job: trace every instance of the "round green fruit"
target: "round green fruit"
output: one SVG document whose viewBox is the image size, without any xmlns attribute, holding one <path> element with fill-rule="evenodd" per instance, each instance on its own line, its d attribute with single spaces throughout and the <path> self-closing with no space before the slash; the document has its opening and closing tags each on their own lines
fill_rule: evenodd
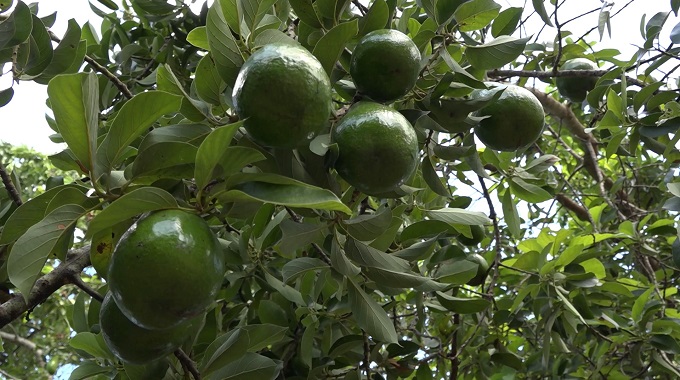
<svg viewBox="0 0 680 380">
<path fill-rule="evenodd" d="M 472 225 L 470 226 L 472 237 L 470 238 L 463 235 L 462 234 L 457 236 L 457 240 L 462 244 L 466 246 L 475 246 L 479 244 L 483 240 L 486 235 L 483 227 L 478 225 Z"/>
<path fill-rule="evenodd" d="M 566 98 L 573 102 L 579 103 L 585 100 L 588 92 L 594 88 L 598 80 L 598 77 L 556 77 L 556 86 L 561 96 Z M 567 61 L 561 66 L 560 70 L 597 70 L 598 66 L 593 62 L 584 58 L 576 58 Z"/>
<path fill-rule="evenodd" d="M 141 364 L 162 358 L 177 349 L 188 336 L 192 321 L 188 321 L 170 329 L 152 330 L 139 327 L 127 318 L 118 307 L 109 292 L 105 297 L 100 310 L 100 325 L 102 337 L 113 354 L 120 359 L 128 363 Z"/>
<path fill-rule="evenodd" d="M 344 116 L 332 131 L 331 141 L 337 144 L 339 153 L 334 166 L 340 176 L 358 190 L 368 195 L 377 195 L 392 192 L 406 181 L 414 171 L 418 163 L 418 145 L 416 133 L 405 117 L 398 112 L 391 108 L 374 102 L 359 102 L 354 105 Z"/>
<path fill-rule="evenodd" d="M 219 242 L 204 220 L 197 215 L 179 210 L 162 210 L 143 216 L 124 234 L 116 246 L 109 266 L 108 279 L 110 290 L 115 301 L 127 318 L 142 327 L 150 329 L 167 329 L 178 325 L 204 312 L 207 307 L 211 305 L 222 283 L 224 272 L 224 257 Z"/>
<path fill-rule="evenodd" d="M 352 53 L 350 64 L 350 74 L 358 91 L 374 100 L 382 102 L 393 101 L 407 94 L 414 86 L 419 75 L 421 55 L 415 43 L 406 35 L 396 30 L 388 29 L 382 29 L 373 31 L 365 35 L 359 42 Z"/>
<path fill-rule="evenodd" d="M 528 90 L 519 86 L 494 83 L 486 83 L 491 88 L 484 90 L 476 90 L 471 94 L 472 98 L 487 97 L 493 92 L 504 89 L 500 97 L 493 102 L 476 112 L 475 116 L 481 117 L 488 116 L 475 127 L 475 133 L 479 140 L 489 148 L 494 150 L 512 152 L 529 147 L 539 138 L 543 131 L 545 119 L 543 108 L 537 98 Z"/>
<path fill-rule="evenodd" d="M 474 253 L 467 256 L 466 260 L 470 261 L 478 265 L 476 275 L 472 279 L 467 282 L 467 285 L 474 286 L 478 286 L 484 284 L 489 269 L 489 265 L 485 258 L 477 253 Z"/>
<path fill-rule="evenodd" d="M 244 126 L 249 136 L 256 142 L 264 146 L 284 148 L 294 148 L 308 143 L 328 122 L 332 105 L 330 80 L 320 62 L 311 54 L 301 46 L 281 43 L 275 43 L 264 46 L 249 57 L 240 70 L 232 94 L 234 108 L 240 119 L 244 119 Z"/>
</svg>

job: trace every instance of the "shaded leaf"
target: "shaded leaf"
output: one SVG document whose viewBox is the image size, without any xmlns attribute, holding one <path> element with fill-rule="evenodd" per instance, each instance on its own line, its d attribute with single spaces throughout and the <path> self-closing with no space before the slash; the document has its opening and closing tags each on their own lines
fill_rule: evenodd
<svg viewBox="0 0 680 380">
<path fill-rule="evenodd" d="M 352 38 L 357 35 L 359 28 L 358 20 L 357 19 L 337 25 L 325 34 L 317 43 L 312 53 L 321 63 L 330 78 L 333 67 L 343 51 L 347 42 Z"/>
<path fill-rule="evenodd" d="M 478 69 L 494 69 L 499 68 L 515 60 L 523 51 L 530 37 L 522 38 L 518 38 L 510 36 L 500 36 L 494 40 L 485 44 L 476 46 L 467 46 L 465 54 L 472 66 Z"/>
<path fill-rule="evenodd" d="M 283 282 L 289 282 L 292 280 L 309 271 L 325 270 L 329 269 L 329 266 L 321 260 L 316 258 L 306 257 L 300 257 L 302 258 L 297 258 L 290 261 L 283 266 L 282 270 Z"/>
<path fill-rule="evenodd" d="M 86 236 L 91 237 L 97 232 L 106 228 L 112 227 L 119 223 L 146 212 L 167 209 L 177 208 L 178 204 L 171 194 L 160 188 L 148 187 L 144 187 L 132 191 L 122 196 L 94 217 L 89 226 Z"/>
<path fill-rule="evenodd" d="M 206 24 L 207 32 L 207 38 L 211 53 L 213 55 L 217 70 L 219 74 L 229 87 L 233 87 L 240 68 L 244 61 L 243 57 L 227 23 L 222 5 L 229 0 L 218 0 L 214 1 L 208 12 Z"/>
<path fill-rule="evenodd" d="M 206 380 L 250 380 L 254 379 L 263 380 L 275 380 L 281 370 L 275 361 L 264 356 L 254 353 L 249 352 L 244 355 L 224 366 L 215 370 L 205 377 Z"/>
<path fill-rule="evenodd" d="M 461 4 L 454 13 L 454 18 L 458 23 L 460 30 L 464 32 L 478 30 L 483 28 L 490 24 L 492 20 L 498 16 L 500 11 L 501 6 L 492 0 L 471 0 L 471 1 Z"/>
<path fill-rule="evenodd" d="M 357 324 L 376 340 L 381 342 L 390 343 L 395 343 L 399 340 L 391 320 L 385 311 L 373 298 L 369 296 L 355 283 L 353 279 L 348 278 L 348 292 L 350 307 Z"/>
</svg>

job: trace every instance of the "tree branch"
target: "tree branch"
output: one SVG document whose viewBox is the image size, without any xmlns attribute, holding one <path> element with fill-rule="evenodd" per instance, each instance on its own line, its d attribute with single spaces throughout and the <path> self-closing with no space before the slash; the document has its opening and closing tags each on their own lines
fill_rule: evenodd
<svg viewBox="0 0 680 380">
<path fill-rule="evenodd" d="M 39 365 L 43 366 L 45 364 L 45 360 L 43 354 L 43 350 L 40 348 L 33 342 L 16 334 L 9 333 L 4 331 L 0 331 L 0 338 L 2 341 L 11 342 L 24 347 L 28 349 L 33 352 L 38 360 Z"/>
<path fill-rule="evenodd" d="M 496 69 L 494 70 L 487 71 L 487 76 L 496 78 L 501 77 L 527 77 L 543 79 L 558 77 L 600 77 L 611 72 L 608 70 L 570 70 L 548 71 L 516 70 L 502 70 Z M 626 76 L 627 83 L 640 87 L 646 87 L 646 83 L 636 78 Z"/>
<path fill-rule="evenodd" d="M 49 296 L 64 285 L 70 283 L 73 275 L 79 273 L 90 264 L 90 256 L 89 258 L 90 245 L 69 252 L 68 259 L 51 272 L 39 278 L 25 301 L 22 294 L 18 293 L 14 293 L 11 298 L 0 306 L 0 328 L 4 327 L 12 321 L 18 318 L 25 312 L 35 307 L 46 300 Z"/>
<path fill-rule="evenodd" d="M 128 88 L 116 75 L 111 72 L 105 67 L 100 64 L 93 58 L 87 55 L 84 56 L 84 61 L 88 63 L 94 70 L 102 74 L 114 84 L 126 98 L 131 99 L 133 95 Z M 61 39 L 48 29 L 47 30 L 51 40 L 60 43 Z"/>
<path fill-rule="evenodd" d="M 194 380 L 200 380 L 201 376 L 196 366 L 194 361 L 181 349 L 177 349 L 174 354 L 180 362 L 183 368 L 189 372 L 193 376 Z"/>
<path fill-rule="evenodd" d="M 562 206 L 571 211 L 582 221 L 592 221 L 591 217 L 587 209 L 576 202 L 572 199 L 566 195 L 562 193 L 555 194 L 555 198 Z"/>
<path fill-rule="evenodd" d="M 4 186 L 8 193 L 10 197 L 17 206 L 22 206 L 23 202 L 19 193 L 13 183 L 8 173 L 0 161 L 0 176 L 2 180 Z"/>
<path fill-rule="evenodd" d="M 85 283 L 80 276 L 80 273 L 75 273 L 71 278 L 71 283 L 89 295 L 94 299 L 102 303 L 104 299 L 104 297 Z"/>
</svg>

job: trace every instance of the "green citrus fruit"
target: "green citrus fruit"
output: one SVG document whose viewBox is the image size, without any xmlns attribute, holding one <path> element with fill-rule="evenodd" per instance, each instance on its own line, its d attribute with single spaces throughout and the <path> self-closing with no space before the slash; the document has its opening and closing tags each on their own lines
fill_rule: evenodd
<svg viewBox="0 0 680 380">
<path fill-rule="evenodd" d="M 116 303 L 127 317 L 141 327 L 152 329 L 166 329 L 180 324 L 202 313 L 212 302 L 222 283 L 224 271 L 224 257 L 219 242 L 204 220 L 194 214 L 179 210 L 164 210 L 147 214 L 137 221 L 122 237 L 116 246 L 109 266 L 108 279 L 110 290 Z"/>
<path fill-rule="evenodd" d="M 418 145 L 416 133 L 405 117 L 392 108 L 373 102 L 358 102 L 343 117 L 332 132 L 331 139 L 338 147 L 338 157 L 335 163 L 335 168 L 340 176 L 358 190 L 368 195 L 376 195 L 393 191 L 407 180 L 416 168 L 418 161 Z"/>
<path fill-rule="evenodd" d="M 457 236 L 457 240 L 464 245 L 469 246 L 475 246 L 479 244 L 483 240 L 486 235 L 483 227 L 478 225 L 472 225 L 470 226 L 472 237 L 470 238 L 463 235 L 462 234 Z"/>
<path fill-rule="evenodd" d="M 320 62 L 311 54 L 301 46 L 277 43 L 264 46 L 249 57 L 240 70 L 232 94 L 234 107 L 240 119 L 245 119 L 244 126 L 250 137 L 258 143 L 265 146 L 285 148 L 294 148 L 309 142 L 326 124 L 330 115 L 332 105 L 330 81 Z"/>
<path fill-rule="evenodd" d="M 472 98 L 489 96 L 490 92 L 505 90 L 498 99 L 476 112 L 477 117 L 489 116 L 481 121 L 475 129 L 476 137 L 489 148 L 500 151 L 516 151 L 527 147 L 534 143 L 541 135 L 544 127 L 544 114 L 543 109 L 539 101 L 529 90 L 513 85 L 504 85 L 496 83 L 486 83 L 491 88 L 484 90 L 476 90 L 471 94 Z"/>
<path fill-rule="evenodd" d="M 477 253 L 474 253 L 467 256 L 466 260 L 476 263 L 478 266 L 476 275 L 472 279 L 467 282 L 468 285 L 473 286 L 477 286 L 481 285 L 485 282 L 488 270 L 489 270 L 489 265 L 485 258 Z"/>
<path fill-rule="evenodd" d="M 594 88 L 598 79 L 597 77 L 556 77 L 556 86 L 560 94 L 573 102 L 579 103 L 585 100 L 588 92 Z M 576 58 L 567 61 L 561 66 L 561 70 L 597 70 L 598 66 L 593 62 L 584 58 Z"/>
<path fill-rule="evenodd" d="M 358 91 L 368 96 L 374 100 L 383 102 L 396 100 L 409 92 L 414 86 L 419 75 L 421 55 L 415 43 L 406 35 L 396 30 L 388 29 L 382 29 L 373 31 L 365 35 L 356 46 L 352 54 L 350 62 L 350 74 Z"/>
<path fill-rule="evenodd" d="M 126 362 L 140 364 L 148 362 L 164 357 L 178 348 L 187 337 L 193 320 L 185 322 L 175 327 L 169 329 L 155 330 L 146 329 L 138 326 L 128 319 L 119 309 L 109 291 L 105 297 L 100 310 L 100 325 L 102 336 L 108 347 L 115 356 Z"/>
</svg>

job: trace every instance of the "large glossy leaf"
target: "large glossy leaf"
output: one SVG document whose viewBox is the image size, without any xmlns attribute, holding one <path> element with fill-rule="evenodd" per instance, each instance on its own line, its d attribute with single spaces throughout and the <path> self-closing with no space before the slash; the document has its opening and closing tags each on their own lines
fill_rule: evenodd
<svg viewBox="0 0 680 380">
<path fill-rule="evenodd" d="M 97 137 L 99 110 L 99 96 L 98 81 L 94 73 L 71 74 L 59 76 L 50 81 L 47 91 L 59 132 L 71 151 L 79 161 L 81 166 L 89 171 L 93 169 L 95 161 L 95 155 L 97 147 Z"/>
<path fill-rule="evenodd" d="M 357 34 L 359 30 L 358 20 L 355 20 L 340 24 L 336 26 L 323 36 L 317 43 L 312 53 L 321 63 L 329 77 L 334 65 L 343 51 L 347 42 Z"/>
<path fill-rule="evenodd" d="M 235 174 L 228 180 L 229 190 L 225 193 L 220 195 L 220 199 L 224 202 L 237 201 L 258 201 L 286 206 L 339 211 L 351 215 L 351 210 L 331 191 L 314 186 L 279 175 L 261 173 L 263 174 Z"/>
<path fill-rule="evenodd" d="M 461 31 L 472 31 L 481 29 L 490 24 L 492 20 L 498 16 L 501 6 L 492 0 L 472 0 L 459 6 L 454 13 L 454 18 L 457 22 Z"/>
<path fill-rule="evenodd" d="M 491 32 L 493 37 L 497 37 L 501 35 L 509 35 L 513 33 L 517 26 L 520 20 L 522 15 L 523 9 L 522 7 L 510 7 L 510 8 L 503 10 L 494 21 L 492 27 Z"/>
<path fill-rule="evenodd" d="M 284 339 L 288 328 L 271 324 L 255 324 L 241 327 L 241 328 L 248 333 L 249 339 L 249 344 L 248 351 L 252 352 L 256 352 L 261 350 Z"/>
<path fill-rule="evenodd" d="M 184 142 L 162 142 L 150 146 L 146 149 L 139 152 L 134 162 L 131 173 L 133 178 L 147 177 L 170 178 L 175 178 L 179 179 L 191 177 L 194 171 L 194 163 L 198 147 Z"/>
<path fill-rule="evenodd" d="M 33 25 L 32 24 L 32 15 L 28 6 L 23 2 L 19 1 L 13 12 L 9 16 L 9 17 L 0 23 L 0 49 L 15 46 L 27 40 L 31 33 Z"/>
<path fill-rule="evenodd" d="M 97 160 L 99 173 L 109 172 L 119 162 L 128 146 L 162 116 L 179 110 L 181 100 L 179 96 L 167 92 L 157 91 L 150 91 L 136 95 L 123 106 L 112 123 L 109 132 L 97 151 Z"/>
<path fill-rule="evenodd" d="M 95 217 L 90 223 L 87 233 L 88 238 L 92 236 L 97 232 L 106 228 L 112 227 L 119 223 L 145 212 L 166 209 L 177 208 L 178 204 L 171 194 L 160 188 L 148 187 L 142 187 L 122 196 L 98 214 Z"/>
<path fill-rule="evenodd" d="M 240 126 L 242 126 L 242 121 L 215 129 L 207 136 L 200 146 L 197 153 L 194 177 L 200 195 L 203 191 L 205 187 L 213 178 L 224 177 L 241 170 L 245 165 L 265 159 L 264 155 L 255 149 L 243 147 L 230 146 L 234 135 Z"/>
<path fill-rule="evenodd" d="M 227 85 L 231 87 L 233 86 L 240 68 L 244 62 L 243 57 L 228 25 L 222 5 L 224 3 L 229 3 L 229 0 L 218 0 L 213 3 L 208 12 L 206 24 L 208 43 L 216 65 L 217 71 Z"/>
<path fill-rule="evenodd" d="M 32 46 L 31 53 L 34 57 L 33 61 L 28 63 L 26 67 L 20 68 L 26 75 L 31 76 L 40 75 L 50 64 L 54 55 L 54 51 L 52 47 L 52 43 L 49 35 L 45 27 L 42 22 L 37 16 L 33 15 L 33 27 L 30 38 L 35 43 L 27 46 Z"/>
<path fill-rule="evenodd" d="M 513 61 L 523 52 L 527 42 L 529 41 L 529 37 L 523 38 L 518 38 L 510 36 L 500 36 L 494 40 L 485 44 L 477 46 L 468 46 L 466 50 L 465 54 L 472 66 L 478 69 L 494 69 L 499 68 Z"/>
<path fill-rule="evenodd" d="M 6 222 L 2 230 L 2 234 L 0 237 L 0 245 L 8 244 L 13 242 L 24 234 L 28 228 L 39 222 L 46 215 L 46 211 L 51 202 L 66 188 L 73 188 L 80 192 L 84 199 L 88 189 L 74 185 L 65 185 L 53 188 L 38 196 L 24 203 L 12 213 Z M 84 202 L 82 205 L 85 206 Z"/>
<path fill-rule="evenodd" d="M 86 211 L 81 205 L 65 205 L 57 208 L 39 222 L 28 229 L 15 243 L 10 253 L 7 264 L 7 269 L 10 281 L 19 289 L 25 299 L 29 298 L 30 292 L 39 276 L 48 257 L 59 241 L 65 235 L 70 234 L 75 223 Z"/>
<path fill-rule="evenodd" d="M 398 336 L 391 320 L 383 308 L 371 297 L 352 279 L 348 277 L 348 293 L 350 306 L 355 320 L 360 327 L 378 341 L 386 343 L 396 343 L 398 340 Z"/>
<path fill-rule="evenodd" d="M 311 0 L 289 0 L 290 4 L 300 19 L 302 21 L 311 26 L 315 28 L 320 28 L 321 26 L 320 22 L 313 5 Z"/>
<path fill-rule="evenodd" d="M 202 375 L 209 375 L 217 370 L 238 359 L 247 353 L 250 341 L 248 332 L 239 328 L 228 332 L 213 341 L 206 350 L 199 368 L 200 368 Z"/>
<path fill-rule="evenodd" d="M 427 211 L 427 215 L 432 219 L 442 221 L 452 225 L 480 225 L 489 224 L 491 221 L 486 215 L 480 212 L 454 208 L 443 208 L 436 210 L 431 210 Z"/>
<path fill-rule="evenodd" d="M 217 67 L 210 53 L 208 54 L 200 60 L 196 69 L 194 83 L 198 95 L 202 100 L 215 105 L 221 105 L 221 96 L 226 88 L 226 83 L 223 82 L 217 70 Z"/>
<path fill-rule="evenodd" d="M 352 237 L 361 241 L 369 241 L 375 239 L 388 229 L 392 221 L 392 213 L 390 207 L 383 207 L 374 214 L 364 215 L 360 215 L 354 218 L 344 221 L 345 228 Z"/>
<path fill-rule="evenodd" d="M 288 282 L 309 271 L 326 270 L 330 268 L 328 265 L 321 260 L 316 258 L 306 257 L 300 257 L 302 258 L 297 258 L 290 261 L 283 266 L 282 271 L 283 281 Z"/>
<path fill-rule="evenodd" d="M 274 248 L 285 257 L 295 257 L 296 250 L 303 248 L 314 242 L 322 242 L 325 236 L 324 231 L 327 227 L 323 224 L 317 224 L 299 223 L 286 219 L 281 222 L 280 227 L 283 236 Z M 287 281 L 285 273 L 284 274 L 284 281 Z"/>
<path fill-rule="evenodd" d="M 552 199 L 552 195 L 544 189 L 536 185 L 527 182 L 519 178 L 512 178 L 509 182 L 512 192 L 519 198 L 525 201 L 532 203 L 538 203 L 546 201 Z"/>
<path fill-rule="evenodd" d="M 363 36 L 372 31 L 385 28 L 388 22 L 389 14 L 389 8 L 385 0 L 375 0 L 367 13 L 359 22 L 360 29 L 359 36 Z"/>
<path fill-rule="evenodd" d="M 78 51 L 81 35 L 81 28 L 74 18 L 68 21 L 67 31 L 59 44 L 54 51 L 53 57 L 49 65 L 36 80 L 41 83 L 45 83 L 57 75 L 66 72 L 69 68 L 73 66 L 75 60 L 78 59 L 82 60 L 82 57 L 79 57 Z M 82 61 L 77 64 L 79 67 Z"/>
<path fill-rule="evenodd" d="M 254 353 L 249 352 L 244 355 L 224 366 L 215 370 L 204 378 L 207 380 L 250 380 L 254 379 L 263 380 L 273 380 L 278 376 L 280 369 L 276 362 L 264 356 Z"/>
</svg>

